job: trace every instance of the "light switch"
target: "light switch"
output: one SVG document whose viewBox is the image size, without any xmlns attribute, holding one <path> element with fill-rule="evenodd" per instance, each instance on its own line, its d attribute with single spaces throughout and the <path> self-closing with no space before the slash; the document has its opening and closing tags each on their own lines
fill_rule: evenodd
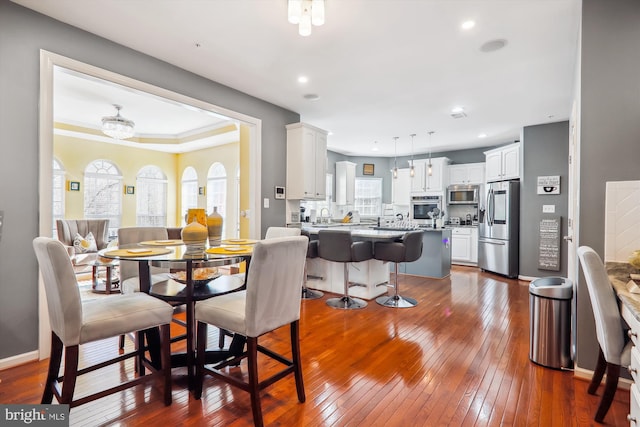
<svg viewBox="0 0 640 427">
<path fill-rule="evenodd" d="M 543 205 L 543 210 L 542 208 L 543 213 L 555 213 L 555 205 Z"/>
<path fill-rule="evenodd" d="M 264 203 L 263 201 L 264 208 L 269 208 L 269 198 L 264 198 Z"/>
</svg>

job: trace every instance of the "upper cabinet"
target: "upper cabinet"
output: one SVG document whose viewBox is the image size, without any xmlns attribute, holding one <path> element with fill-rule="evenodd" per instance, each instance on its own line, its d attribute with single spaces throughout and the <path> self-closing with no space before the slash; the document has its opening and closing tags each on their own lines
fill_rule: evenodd
<svg viewBox="0 0 640 427">
<path fill-rule="evenodd" d="M 327 132 L 307 124 L 301 123 L 286 125 L 287 131 L 287 154 L 286 189 L 287 199 L 323 200 L 326 196 Z"/>
<path fill-rule="evenodd" d="M 414 160 L 414 168 L 415 174 L 411 182 L 411 193 L 438 192 L 444 192 L 448 184 L 448 173 L 447 168 L 449 161 L 447 157 L 431 158 L 431 174 L 429 174 L 429 159 L 424 159 Z"/>
<path fill-rule="evenodd" d="M 348 161 L 340 161 L 336 163 L 336 176 L 335 180 L 336 186 L 336 204 L 340 206 L 347 205 L 353 205 L 355 202 L 355 186 L 356 164 Z"/>
<path fill-rule="evenodd" d="M 470 163 L 468 164 L 451 165 L 448 167 L 449 177 L 449 185 L 458 185 L 481 184 L 485 183 L 485 163 Z"/>
<path fill-rule="evenodd" d="M 487 151 L 484 153 L 486 157 L 486 181 L 490 182 L 514 179 L 520 179 L 520 143 L 515 143 L 503 147 Z"/>
<path fill-rule="evenodd" d="M 410 204 L 410 195 L 411 183 L 410 170 L 407 168 L 398 169 L 398 177 L 394 179 L 392 177 L 392 202 L 394 205 L 409 206 Z"/>
</svg>

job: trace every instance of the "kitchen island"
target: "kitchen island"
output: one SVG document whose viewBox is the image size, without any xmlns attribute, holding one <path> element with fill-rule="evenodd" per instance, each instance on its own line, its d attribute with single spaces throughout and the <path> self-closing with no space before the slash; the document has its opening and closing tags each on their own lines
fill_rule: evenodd
<svg viewBox="0 0 640 427">
<path fill-rule="evenodd" d="M 441 278 L 447 277 L 450 273 L 451 257 L 450 241 L 451 237 L 451 230 L 447 229 L 424 228 L 422 257 L 413 263 L 401 263 L 398 271 L 402 273 L 426 277 Z M 352 284 L 348 292 L 351 296 L 370 300 L 387 293 L 387 285 L 393 263 L 372 259 L 371 260 L 349 264 L 349 277 Z M 342 294 L 344 288 L 343 267 L 341 263 L 332 262 L 319 258 L 307 259 L 308 287 L 337 294 Z M 352 224 L 334 224 L 336 225 L 303 226 L 303 230 L 309 233 L 311 239 L 317 239 L 318 231 L 329 228 L 347 228 L 351 231 L 353 240 L 391 241 L 401 237 L 409 230 L 389 227 L 369 227 Z"/>
</svg>

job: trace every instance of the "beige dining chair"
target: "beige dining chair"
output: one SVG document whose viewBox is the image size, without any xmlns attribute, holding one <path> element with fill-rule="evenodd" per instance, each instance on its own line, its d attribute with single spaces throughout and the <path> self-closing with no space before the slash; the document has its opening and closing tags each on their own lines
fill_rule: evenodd
<svg viewBox="0 0 640 427">
<path fill-rule="evenodd" d="M 300 286 L 303 276 L 308 240 L 305 236 L 288 237 L 268 239 L 257 242 L 254 248 L 245 290 L 220 296 L 196 303 L 195 316 L 197 323 L 197 359 L 195 395 L 196 400 L 201 398 L 205 373 L 249 392 L 255 426 L 263 426 L 260 396 L 260 391 L 280 379 L 290 374 L 294 374 L 298 399 L 302 404 L 305 400 L 299 344 L 300 294 Z M 241 355 L 210 367 L 205 366 L 205 352 L 207 344 L 207 328 L 208 324 L 245 336 L 247 340 L 247 350 Z M 287 324 L 290 328 L 291 360 L 258 344 L 258 338 Z M 282 364 L 286 367 L 266 378 L 258 379 L 258 352 L 259 352 Z M 247 359 L 248 381 L 238 377 L 238 372 L 228 372 L 226 368 L 240 363 L 243 359 Z"/>
<path fill-rule="evenodd" d="M 625 342 L 625 329 L 613 287 L 610 282 L 604 265 L 600 257 L 591 247 L 582 246 L 577 249 L 581 266 L 584 273 L 590 298 L 596 326 L 596 335 L 599 345 L 599 354 L 597 364 L 588 390 L 588 394 L 596 394 L 598 388 L 606 371 L 606 384 L 594 420 L 602 423 L 612 403 L 617 387 L 621 366 L 629 367 L 632 341 Z"/>
<path fill-rule="evenodd" d="M 139 243 L 145 241 L 168 240 L 168 233 L 166 227 L 127 227 L 118 229 L 118 246 L 123 245 Z M 121 291 L 126 294 L 128 293 L 139 292 L 140 288 L 139 277 L 139 263 L 135 261 L 120 260 L 119 265 L 119 270 L 121 285 Z M 169 270 L 165 268 L 154 267 L 150 267 L 151 281 L 151 285 L 169 279 Z"/>
<path fill-rule="evenodd" d="M 146 382 L 155 382 L 158 377 L 162 377 L 165 405 L 171 404 L 170 326 L 173 310 L 167 303 L 142 293 L 82 301 L 73 268 L 66 249 L 60 241 L 45 237 L 36 237 L 33 244 L 44 284 L 51 328 L 51 350 L 48 372 L 41 403 L 48 404 L 52 402 L 54 395 L 60 404 L 69 404 L 71 408 Z M 131 352 L 97 364 L 79 369 L 80 345 L 133 332 L 142 337 L 141 331 L 160 326 L 161 368 L 157 368 L 144 356 L 145 346 L 141 345 Z M 119 384 L 78 398 L 74 396 L 76 383 L 79 376 L 123 361 L 136 356 L 139 364 L 149 369 L 150 373 L 125 380 Z M 64 374 L 59 374 L 64 349 Z M 119 373 L 113 378 L 121 378 Z"/>
<path fill-rule="evenodd" d="M 268 228 L 265 234 L 265 239 L 269 239 L 282 237 L 293 236 L 297 236 L 301 235 L 301 229 L 294 227 L 277 227 L 273 226 Z"/>
</svg>

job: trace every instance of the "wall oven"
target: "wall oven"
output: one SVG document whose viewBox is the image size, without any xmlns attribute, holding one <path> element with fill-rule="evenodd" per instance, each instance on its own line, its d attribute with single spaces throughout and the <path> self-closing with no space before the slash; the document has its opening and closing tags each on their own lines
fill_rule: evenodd
<svg viewBox="0 0 640 427">
<path fill-rule="evenodd" d="M 466 204 L 467 205 L 471 204 L 472 205 L 478 204 L 479 196 L 479 185 L 452 185 L 447 188 L 447 204 L 450 205 Z"/>
<path fill-rule="evenodd" d="M 432 222 L 432 218 L 438 218 L 442 213 L 442 196 L 432 196 L 427 195 L 423 196 L 411 196 L 410 213 L 410 219 L 417 223 L 427 224 Z"/>
</svg>

